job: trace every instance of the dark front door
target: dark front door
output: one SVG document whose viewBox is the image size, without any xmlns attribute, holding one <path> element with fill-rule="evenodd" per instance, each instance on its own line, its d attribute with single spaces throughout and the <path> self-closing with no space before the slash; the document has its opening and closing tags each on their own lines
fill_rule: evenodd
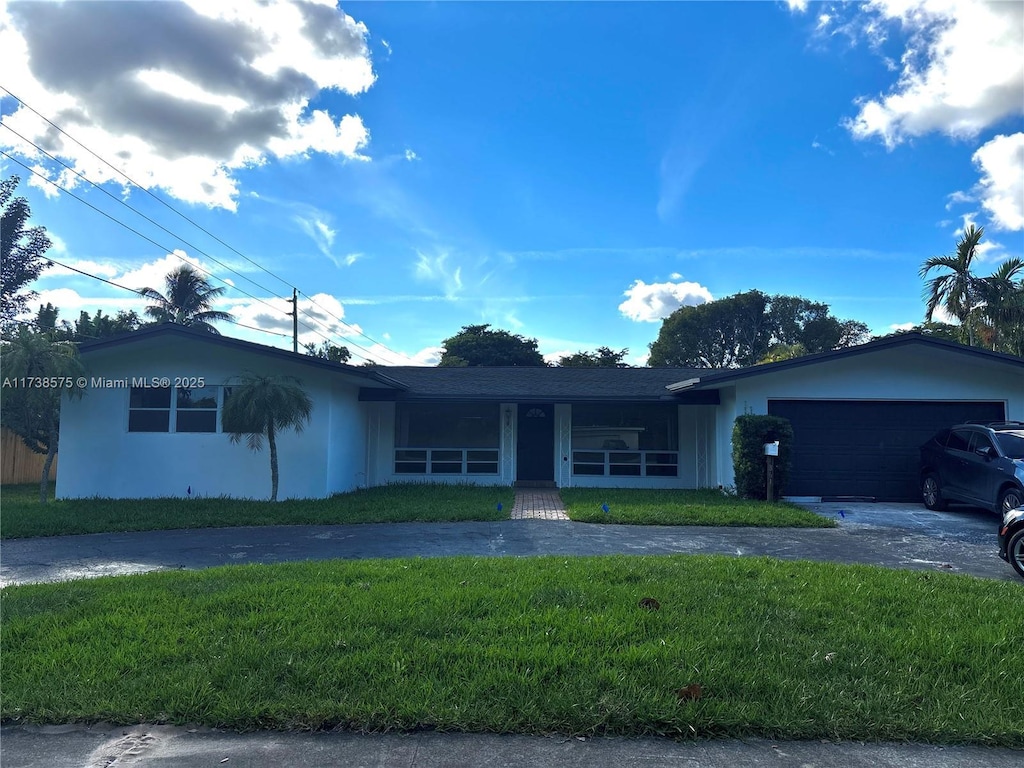
<svg viewBox="0 0 1024 768">
<path fill-rule="evenodd" d="M 517 454 L 517 482 L 550 482 L 554 480 L 554 406 L 549 404 L 519 406 Z"/>
</svg>

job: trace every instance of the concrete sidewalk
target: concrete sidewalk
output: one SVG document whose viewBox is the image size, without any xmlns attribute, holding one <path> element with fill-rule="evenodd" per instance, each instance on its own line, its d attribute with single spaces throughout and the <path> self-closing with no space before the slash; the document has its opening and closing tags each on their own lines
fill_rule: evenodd
<svg viewBox="0 0 1024 768">
<path fill-rule="evenodd" d="M 365 735 L 341 732 L 236 734 L 208 729 L 190 729 L 165 726 L 112 727 L 106 726 L 6 726 L 0 730 L 0 757 L 4 768 L 121 768 L 125 766 L 196 768 L 223 766 L 227 768 L 463 768 L 815 768 L 967 768 L 1018 768 L 1024 761 L 1024 751 L 978 747 L 807 741 L 789 742 L 756 739 L 677 742 L 659 738 L 598 738 L 421 732 L 409 734 Z"/>
</svg>

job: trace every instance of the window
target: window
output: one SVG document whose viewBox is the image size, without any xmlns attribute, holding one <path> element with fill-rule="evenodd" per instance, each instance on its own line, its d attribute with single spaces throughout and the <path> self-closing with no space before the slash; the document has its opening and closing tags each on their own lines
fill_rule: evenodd
<svg viewBox="0 0 1024 768">
<path fill-rule="evenodd" d="M 140 432 L 215 433 L 219 431 L 219 414 L 224 398 L 230 394 L 230 388 L 218 386 L 206 386 L 193 388 L 175 387 L 132 387 L 129 396 L 129 409 L 128 432 Z"/>
<path fill-rule="evenodd" d="M 129 432 L 169 432 L 169 424 L 171 400 L 171 387 L 131 387 L 129 403 Z"/>
<path fill-rule="evenodd" d="M 573 405 L 572 418 L 573 475 L 634 477 L 673 476 L 678 475 L 678 422 L 677 407 L 673 405 Z"/>
<path fill-rule="evenodd" d="M 217 432 L 218 386 L 207 386 L 200 388 L 178 388 L 176 403 L 176 432 Z"/>
<path fill-rule="evenodd" d="M 394 470 L 396 474 L 498 474 L 498 461 L 500 438 L 499 409 L 497 405 L 471 405 L 407 404 L 400 403 L 396 405 L 395 449 Z"/>
</svg>

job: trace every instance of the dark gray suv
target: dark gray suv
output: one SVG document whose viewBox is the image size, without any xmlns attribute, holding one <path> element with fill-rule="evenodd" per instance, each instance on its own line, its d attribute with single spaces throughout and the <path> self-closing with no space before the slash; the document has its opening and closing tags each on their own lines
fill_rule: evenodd
<svg viewBox="0 0 1024 768">
<path fill-rule="evenodd" d="M 989 424 L 966 423 L 942 430 L 921 446 L 921 490 L 925 506 L 934 510 L 944 509 L 947 502 L 954 501 L 985 508 L 1002 515 L 1014 508 L 1024 506 L 1024 422 L 1000 422 Z"/>
</svg>

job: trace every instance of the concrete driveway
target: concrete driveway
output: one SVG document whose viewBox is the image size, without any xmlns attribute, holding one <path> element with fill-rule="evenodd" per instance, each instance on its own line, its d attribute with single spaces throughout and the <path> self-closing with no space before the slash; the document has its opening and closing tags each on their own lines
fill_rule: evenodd
<svg viewBox="0 0 1024 768">
<path fill-rule="evenodd" d="M 4 541 L 0 547 L 0 585 L 74 579 L 172 569 L 193 569 L 229 564 L 316 560 L 460 555 L 493 556 L 713 553 L 741 556 L 764 555 L 788 559 L 806 559 L 969 574 L 985 578 L 1019 580 L 1010 567 L 996 556 L 996 515 L 966 508 L 937 514 L 915 504 L 809 504 L 807 508 L 839 522 L 838 529 L 789 529 L 602 525 L 541 520 L 513 520 L 497 522 L 374 524 L 327 526 L 281 526 L 99 534 Z"/>
</svg>

